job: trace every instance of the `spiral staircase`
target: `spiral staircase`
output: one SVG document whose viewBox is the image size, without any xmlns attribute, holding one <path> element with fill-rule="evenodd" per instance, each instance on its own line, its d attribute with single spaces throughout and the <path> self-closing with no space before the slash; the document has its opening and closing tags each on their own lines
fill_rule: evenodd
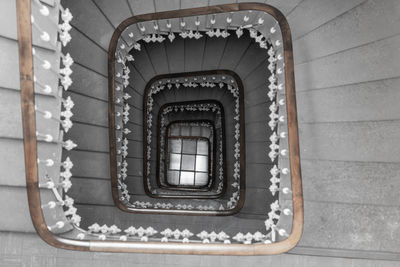
<svg viewBox="0 0 400 267">
<path fill-rule="evenodd" d="M 293 197 L 289 156 L 287 119 L 285 90 L 276 90 L 276 96 L 269 97 L 271 77 L 284 77 L 287 64 L 282 63 L 283 46 L 277 22 L 259 11 L 235 10 L 172 20 L 172 29 L 167 26 L 167 19 L 138 23 L 123 33 L 116 43 L 114 82 L 110 87 L 110 40 L 122 21 L 135 15 L 223 4 L 219 2 L 159 1 L 35 1 L 31 2 L 33 44 L 38 180 L 41 205 L 47 229 L 56 235 L 79 242 L 87 240 L 149 243 L 170 244 L 219 244 L 268 245 L 286 240 L 293 226 Z M 291 253 L 325 256 L 398 260 L 399 215 L 398 138 L 398 46 L 399 4 L 395 1 L 266 1 L 286 15 L 292 31 L 304 196 L 304 229 L 302 239 Z M 159 155 L 161 125 L 156 119 L 165 106 L 186 103 L 191 109 L 196 102 L 218 102 L 223 108 L 225 138 L 213 138 L 216 143 L 225 142 L 225 153 L 214 154 L 225 158 L 221 166 L 226 179 L 219 190 L 215 183 L 206 190 L 188 191 L 158 187 L 156 169 L 167 164 L 154 157 Z M 0 183 L 1 213 L 0 224 L 4 242 L 13 245 L 15 233 L 34 233 L 27 197 L 26 172 L 21 111 L 18 57 L 17 7 L 13 0 L 5 0 L 1 4 L 6 16 L 2 16 L 0 45 L 2 54 L 0 99 L 2 112 L 1 144 L 2 162 Z M 215 115 L 185 111 L 167 116 L 169 121 L 217 120 Z M 239 89 L 242 83 L 240 123 L 236 128 L 235 100 L 229 88 Z M 240 175 L 235 175 L 235 142 L 241 141 L 239 151 Z M 154 86 L 154 110 L 148 113 L 147 94 Z M 200 38 L 179 35 L 189 30 L 203 34 Z M 71 30 L 63 22 L 69 22 L 65 9 L 72 11 Z M 153 115 L 153 124 L 144 133 L 149 113 Z M 253 25 L 261 35 L 252 33 L 246 25 Z M 256 37 L 266 35 L 265 45 Z M 122 48 L 121 44 L 131 45 L 131 50 Z M 214 171 L 209 179 L 219 179 Z M 152 170 L 146 175 L 147 161 Z M 168 37 L 172 31 L 175 35 L 172 42 Z M 270 126 L 269 121 L 277 122 L 276 128 Z M 208 198 L 214 191 L 222 194 Z M 148 143 L 148 131 L 154 133 Z M 241 129 L 235 140 L 235 129 Z M 242 26 L 243 34 L 235 32 Z M 271 119 L 271 114 L 276 114 L 276 121 Z M 223 37 L 223 29 L 230 35 Z M 116 97 L 110 102 L 110 94 Z"/>
</svg>

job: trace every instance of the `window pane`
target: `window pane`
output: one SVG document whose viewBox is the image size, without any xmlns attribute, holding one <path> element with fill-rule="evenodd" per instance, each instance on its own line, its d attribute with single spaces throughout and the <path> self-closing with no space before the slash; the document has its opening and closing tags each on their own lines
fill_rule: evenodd
<svg viewBox="0 0 400 267">
<path fill-rule="evenodd" d="M 206 127 L 202 127 L 202 136 L 208 138 L 209 138 L 211 133 L 210 128 Z"/>
<path fill-rule="evenodd" d="M 182 165 L 181 169 L 183 170 L 187 170 L 194 171 L 195 160 L 195 156 L 193 155 L 182 155 Z"/>
<path fill-rule="evenodd" d="M 208 142 L 203 140 L 198 140 L 197 147 L 197 154 L 208 155 L 208 151 L 209 147 L 208 146 Z"/>
<path fill-rule="evenodd" d="M 196 154 L 196 140 L 183 140 L 183 146 L 182 153 L 195 154 Z"/>
<path fill-rule="evenodd" d="M 202 186 L 207 185 L 208 181 L 208 177 L 209 178 L 207 173 L 196 173 L 195 176 L 195 185 L 198 186 Z"/>
<path fill-rule="evenodd" d="M 170 136 L 176 136 L 180 135 L 180 128 L 176 126 L 171 126 L 170 131 Z"/>
<path fill-rule="evenodd" d="M 198 156 L 200 155 L 196 156 L 196 171 L 199 171 L 208 172 L 208 157 L 206 156 Z"/>
<path fill-rule="evenodd" d="M 198 126 L 194 126 L 192 127 L 191 128 L 191 132 L 192 136 L 200 136 L 200 127 Z"/>
<path fill-rule="evenodd" d="M 176 153 L 181 153 L 181 140 L 179 139 L 170 139 L 169 142 L 169 152 Z"/>
<path fill-rule="evenodd" d="M 176 170 L 180 170 L 181 155 L 179 154 L 175 154 L 171 153 L 170 155 L 169 162 L 169 169 Z"/>
<path fill-rule="evenodd" d="M 169 184 L 174 185 L 179 185 L 179 171 L 168 171 L 168 173 L 167 180 Z"/>
<path fill-rule="evenodd" d="M 168 139 L 168 154 L 169 158 L 168 162 L 169 166 L 166 179 L 168 183 L 172 186 L 184 185 L 185 186 L 207 186 L 210 178 L 209 169 L 209 153 L 210 145 L 209 140 L 196 136 L 192 136 L 190 139 L 186 139 L 177 137 L 172 137 Z M 192 132 L 193 127 L 182 127 L 181 125 L 180 129 L 188 129 Z M 203 131 L 205 127 L 199 127 L 198 130 Z"/>
<path fill-rule="evenodd" d="M 194 185 L 194 172 L 190 172 L 182 171 L 181 173 L 180 184 L 183 185 Z"/>
<path fill-rule="evenodd" d="M 186 136 L 190 136 L 190 127 L 188 126 L 181 126 L 181 135 Z"/>
</svg>

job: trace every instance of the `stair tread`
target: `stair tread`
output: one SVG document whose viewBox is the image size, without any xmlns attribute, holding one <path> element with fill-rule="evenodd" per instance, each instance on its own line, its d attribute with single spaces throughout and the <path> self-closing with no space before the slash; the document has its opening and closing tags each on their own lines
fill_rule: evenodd
<svg viewBox="0 0 400 267">
<path fill-rule="evenodd" d="M 341 52 L 353 47 L 355 47 L 389 37 L 399 33 L 398 23 L 394 23 L 398 17 L 398 2 L 395 0 L 390 0 L 382 2 L 378 0 L 369 1 L 365 1 L 360 5 L 352 9 L 310 32 L 301 38 L 294 41 L 293 46 L 295 59 L 295 63 L 297 64 L 313 60 L 320 57 Z"/>
</svg>

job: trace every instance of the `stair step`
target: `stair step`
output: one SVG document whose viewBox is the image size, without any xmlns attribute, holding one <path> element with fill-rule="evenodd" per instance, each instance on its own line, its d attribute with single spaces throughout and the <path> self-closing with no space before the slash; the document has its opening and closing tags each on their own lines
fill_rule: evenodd
<svg viewBox="0 0 400 267">
<path fill-rule="evenodd" d="M 327 22 L 340 16 L 346 12 L 366 1 L 362 0 L 356 0 L 346 1 L 346 3 L 337 4 L 333 1 L 325 0 L 316 2 L 311 0 L 306 0 L 299 4 L 293 12 L 288 16 L 288 20 L 290 25 L 296 25 L 292 31 L 292 37 L 294 40 L 303 35 L 306 34 L 321 25 Z M 309 23 L 302 23 L 302 22 L 306 16 Z"/>
<path fill-rule="evenodd" d="M 21 115 L 20 92 L 16 90 L 0 90 L 0 114 L 6 114 L 2 121 L 8 127 L 0 127 L 0 136 L 6 138 L 15 138 L 22 139 L 22 122 Z M 38 95 L 35 98 L 36 104 L 39 109 L 43 111 L 50 111 L 54 118 L 59 118 L 60 116 L 61 104 L 59 100 L 53 97 Z M 59 122 L 55 120 L 43 118 L 43 114 L 39 113 L 37 115 L 37 128 L 40 132 L 52 135 L 56 141 L 59 139 Z"/>
<path fill-rule="evenodd" d="M 17 60 L 18 56 L 18 41 L 1 37 L 0 38 L 0 54 L 2 61 L 0 76 L 0 86 L 3 88 L 20 90 L 19 71 L 19 61 Z M 58 86 L 58 76 L 54 73 L 49 72 L 48 70 L 44 70 L 40 65 L 44 64 L 35 57 L 34 60 L 34 65 L 35 75 L 37 79 L 40 83 L 50 85 L 55 93 Z M 35 49 L 37 54 L 41 59 L 45 59 L 49 61 L 54 71 L 57 72 L 60 65 L 60 61 L 59 54 L 60 53 L 38 47 Z M 36 93 L 40 92 L 39 88 L 36 88 Z"/>
<path fill-rule="evenodd" d="M 87 1 L 83 2 L 68 2 L 67 6 L 71 11 L 74 16 L 74 18 L 71 22 L 72 25 L 77 28 L 92 40 L 94 41 L 105 50 L 108 50 L 109 43 L 114 30 L 113 26 L 109 23 L 102 13 L 96 6 L 93 1 Z M 85 10 L 85 12 L 81 12 L 80 10 Z"/>
<path fill-rule="evenodd" d="M 0 217 L 0 231 L 25 232 L 35 232 L 30 215 L 28 204 L 26 188 L 24 187 L 8 187 L 2 186 L 0 189 L 0 213 L 6 215 Z M 65 220 L 64 212 L 61 207 L 58 206 L 53 209 L 44 208 L 43 211 L 47 226 L 48 225 L 54 225 L 57 221 Z M 42 204 L 55 200 L 54 193 L 47 189 L 42 189 L 40 193 Z M 62 229 L 55 230 L 58 234 L 72 229 L 70 225 L 66 224 Z"/>
<path fill-rule="evenodd" d="M 91 69 L 91 70 L 107 77 L 107 51 L 101 48 L 80 32 L 73 28 L 69 31 L 73 41 L 70 42 L 67 47 L 64 48 L 64 53 L 70 53 L 77 64 L 79 64 Z M 82 49 L 83 46 L 86 49 Z"/>
<path fill-rule="evenodd" d="M 94 2 L 101 10 L 107 17 L 111 22 L 115 28 L 124 20 L 132 16 L 128 4 L 126 0 L 115 0 L 111 2 L 106 0 L 95 0 Z"/>
<path fill-rule="evenodd" d="M 400 146 L 398 141 L 400 125 L 399 121 L 368 121 L 366 122 L 325 123 L 319 124 L 308 124 L 304 123 L 299 125 L 301 150 L 302 158 L 307 159 L 334 160 L 343 161 L 378 162 L 400 162 Z"/>
<path fill-rule="evenodd" d="M 327 122 L 374 121 L 387 120 L 385 121 L 397 120 L 400 110 L 400 106 L 396 104 L 400 98 L 400 92 L 398 89 L 400 86 L 400 78 L 388 79 L 330 88 L 325 90 L 315 90 L 302 92 L 297 95 L 298 111 L 300 123 L 314 122 L 322 123 Z"/>
<path fill-rule="evenodd" d="M 303 176 L 307 178 L 303 182 L 303 187 L 304 197 L 306 200 L 335 202 L 346 203 L 354 203 L 374 205 L 378 203 L 381 205 L 390 206 L 396 205 L 400 199 L 398 195 L 400 188 L 400 164 L 396 163 L 372 162 L 309 160 L 303 159 L 301 163 L 303 168 Z"/>
<path fill-rule="evenodd" d="M 311 247 L 321 247 L 334 249 L 337 248 L 349 250 L 357 249 L 360 250 L 400 252 L 399 233 L 393 226 L 398 224 L 398 220 L 400 217 L 400 212 L 398 208 L 370 205 L 348 204 L 325 202 L 304 201 L 305 219 L 306 223 L 304 226 L 303 235 L 298 246 Z"/>
<path fill-rule="evenodd" d="M 59 1 L 57 0 L 55 7 L 48 6 L 49 12 L 49 16 L 45 17 L 41 15 L 37 6 L 33 1 L 31 12 L 40 28 L 49 33 L 51 38 L 51 42 L 45 42 L 40 39 L 37 30 L 33 27 L 33 45 L 37 47 L 41 47 L 50 50 L 55 50 L 55 46 L 50 45 L 56 42 L 57 29 L 56 25 L 58 24 L 59 18 L 59 10 L 58 5 Z M 0 9 L 4 15 L 0 16 L 0 35 L 9 39 L 17 40 L 17 27 L 16 20 L 17 22 L 16 2 L 12 0 L 5 0 L 0 3 Z"/>
<path fill-rule="evenodd" d="M 392 53 L 397 50 L 400 45 L 400 34 L 396 36 L 381 40 L 358 47 L 354 48 L 309 62 L 295 66 L 296 80 L 296 87 L 298 91 L 322 88 L 334 87 L 363 82 L 391 78 L 400 76 L 400 70 L 397 65 L 400 59 L 400 53 Z"/>
<path fill-rule="evenodd" d="M 297 64 L 305 62 L 321 57 L 333 54 L 363 45 L 372 42 L 393 36 L 400 33 L 398 24 L 394 23 L 398 17 L 398 1 L 394 0 L 390 0 L 382 2 L 378 0 L 363 1 L 365 2 L 317 28 L 300 39 L 294 41 L 293 46 L 296 65 Z"/>
</svg>

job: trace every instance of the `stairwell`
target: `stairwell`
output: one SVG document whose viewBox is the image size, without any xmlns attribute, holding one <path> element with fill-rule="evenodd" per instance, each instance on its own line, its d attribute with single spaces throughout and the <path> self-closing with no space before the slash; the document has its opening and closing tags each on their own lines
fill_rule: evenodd
<svg viewBox="0 0 400 267">
<path fill-rule="evenodd" d="M 397 192 L 399 188 L 398 129 L 398 89 L 399 6 L 396 1 L 303 1 L 266 1 L 285 13 L 291 27 L 293 37 L 305 211 L 304 235 L 292 253 L 312 255 L 399 260 L 399 198 Z M 73 83 L 63 97 L 71 96 L 75 103 L 73 121 L 74 125 L 64 138 L 74 140 L 78 145 L 77 149 L 65 153 L 61 160 L 61 144 L 39 143 L 40 156 L 53 155 L 61 161 L 68 156 L 74 161 L 71 194 L 82 217 L 90 218 L 90 222 L 105 221 L 127 226 L 132 224 L 132 214 L 122 212 L 114 206 L 110 190 L 107 106 L 107 50 L 112 33 L 122 20 L 133 15 L 192 7 L 195 3 L 184 1 L 94 1 L 65 1 L 64 5 L 74 14 L 71 33 L 72 41 L 62 52 L 72 54 L 75 62 L 72 75 Z M 257 179 L 264 179 L 267 159 L 252 158 L 260 148 L 256 142 L 264 142 L 266 137 L 260 129 L 267 127 L 257 119 L 257 115 L 268 109 L 269 104 L 264 102 L 265 91 L 257 77 L 266 72 L 267 59 L 259 57 L 260 49 L 249 41 L 237 42 L 235 35 L 224 39 L 176 40 L 177 44 L 148 44 L 141 53 L 135 54 L 135 64 L 140 64 L 140 70 L 132 66 L 131 83 L 137 86 L 130 91 L 129 103 L 134 110 L 130 127 L 137 133 L 141 132 L 141 90 L 152 77 L 162 74 L 217 69 L 231 69 L 240 75 L 245 87 L 245 108 L 247 163 L 245 206 L 228 228 L 240 232 L 242 223 L 255 232 L 260 222 L 259 215 L 265 213 L 254 193 L 265 189 Z M 11 0 L 1 2 L 6 16 L 1 16 L 0 39 L 2 58 L 0 81 L 2 125 L 0 132 L 2 152 L 0 184 L 0 212 L 13 216 L 2 216 L 0 220 L 1 232 L 34 233 L 29 214 L 26 197 L 19 92 L 15 6 Z M 185 224 L 200 230 L 202 225 L 209 222 L 217 229 L 226 225 L 226 217 L 185 217 Z M 36 102 L 59 118 L 61 99 L 38 92 Z M 150 215 L 134 215 L 135 224 L 151 222 L 158 226 L 179 225 L 174 216 L 161 214 L 155 222 Z M 42 43 L 34 44 L 40 57 L 53 58 L 56 66 L 60 50 Z M 48 130 L 59 141 L 58 124 L 37 118 L 38 128 Z M 5 234 L 9 246 L 22 246 L 21 234 Z M 51 84 L 57 83 L 50 77 L 35 73 L 39 80 Z M 41 197 L 50 201 L 54 196 L 47 190 L 42 190 Z M 280 258 L 282 266 L 286 260 L 296 262 L 301 260 L 292 256 Z M 192 265 L 199 263 L 196 256 L 185 256 L 186 260 L 194 259 Z M 76 262 L 72 257 L 60 256 L 67 262 Z M 131 142 L 142 142 L 140 134 Z M 351 263 L 343 259 L 336 259 L 344 265 Z M 214 258 L 206 258 L 209 263 L 216 263 Z M 224 258 L 229 263 L 238 258 Z M 221 4 L 212 0 L 208 5 Z M 364 261 L 353 261 L 361 266 Z M 139 179 L 132 188 L 138 188 Z M 258 261 L 247 258 L 244 262 Z M 140 191 L 134 191 L 138 195 L 145 195 Z M 11 253 L 4 251 L 7 259 Z M 51 223 L 51 215 L 45 215 Z M 274 261 L 263 257 L 263 261 Z M 156 263 L 148 258 L 149 264 Z M 325 260 L 317 258 L 319 263 Z"/>
</svg>

